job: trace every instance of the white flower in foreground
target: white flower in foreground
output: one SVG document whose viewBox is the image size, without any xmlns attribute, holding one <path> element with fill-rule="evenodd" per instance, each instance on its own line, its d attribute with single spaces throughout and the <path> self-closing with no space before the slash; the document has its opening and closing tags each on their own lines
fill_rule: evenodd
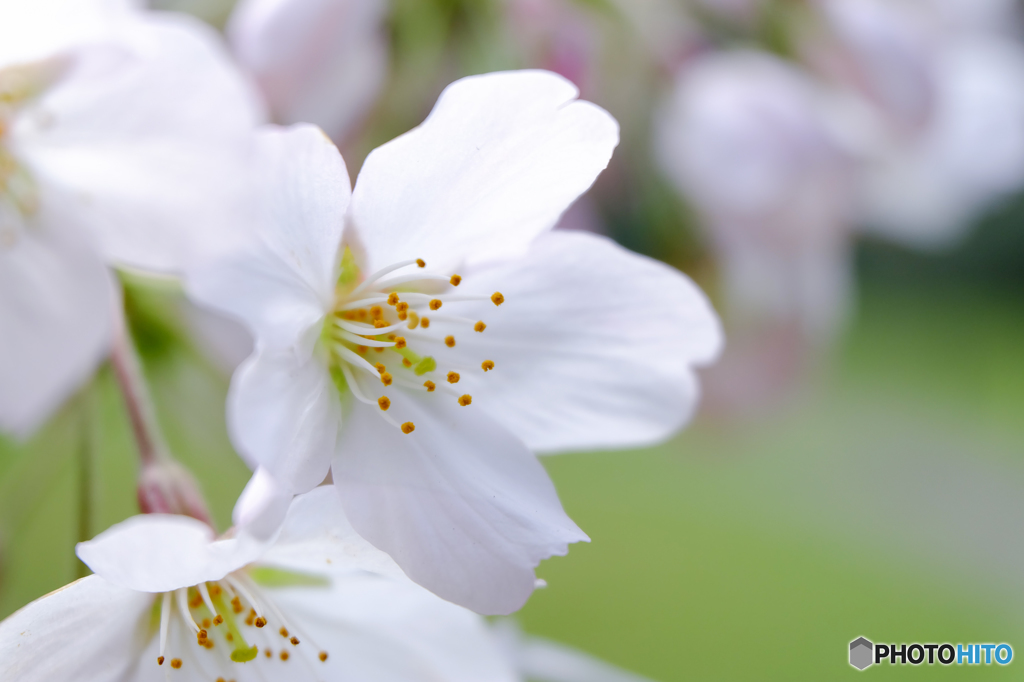
<svg viewBox="0 0 1024 682">
<path fill-rule="evenodd" d="M 243 0 L 235 8 L 226 30 L 238 62 L 251 73 L 263 92 L 275 120 L 281 123 L 309 122 L 320 126 L 335 140 L 343 140 L 363 118 L 375 101 L 386 77 L 388 45 L 384 27 L 387 10 L 387 0 Z"/>
<path fill-rule="evenodd" d="M 261 116 L 255 101 L 210 30 L 191 19 L 142 13 L 119 1 L 49 0 L 28 3 L 0 1 L 0 330 L 0 429 L 26 436 L 87 378 L 108 347 L 114 296 L 103 262 L 164 270 L 177 270 L 199 244 L 213 243 L 234 212 L 231 202 L 251 130 Z"/>
<path fill-rule="evenodd" d="M 254 331 L 258 349 L 234 376 L 228 404 L 229 429 L 238 450 L 253 466 L 262 466 L 288 490 L 298 492 L 319 484 L 330 470 L 352 525 L 363 537 L 392 556 L 411 578 L 445 598 L 487 614 L 518 610 L 534 589 L 534 566 L 586 537 L 565 514 L 545 471 L 531 452 L 634 445 L 662 440 L 683 425 L 693 410 L 698 392 L 692 366 L 712 360 L 721 342 L 717 320 L 701 292 L 680 273 L 594 236 L 549 231 L 561 214 L 603 170 L 617 141 L 617 123 L 599 107 L 578 100 L 573 85 L 550 73 L 526 71 L 471 77 L 449 86 L 424 124 L 371 153 L 350 196 L 347 172 L 334 146 L 312 127 L 269 133 L 263 141 L 265 213 L 246 249 L 194 273 L 187 285 L 198 300 L 239 316 Z"/>
<path fill-rule="evenodd" d="M 348 527 L 333 489 L 320 488 L 294 500 L 278 539 L 266 546 L 242 534 L 239 538 L 214 540 L 208 526 L 187 517 L 156 515 L 135 517 L 78 546 L 78 554 L 96 573 L 30 604 L 0 624 L 0 679 L 11 682 L 195 680 L 204 682 L 291 679 L 363 682 L 427 680 L 478 682 L 511 682 L 518 678 L 481 617 L 446 602 L 409 581 L 387 556 L 371 547 Z"/>
</svg>

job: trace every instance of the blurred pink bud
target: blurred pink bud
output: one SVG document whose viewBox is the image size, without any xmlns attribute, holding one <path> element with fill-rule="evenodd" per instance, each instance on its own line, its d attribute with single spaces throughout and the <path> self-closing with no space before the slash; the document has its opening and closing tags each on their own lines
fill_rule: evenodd
<svg viewBox="0 0 1024 682">
<path fill-rule="evenodd" d="M 137 492 L 140 510 L 145 513 L 175 514 L 189 516 L 212 526 L 212 520 L 203 497 L 195 480 L 185 468 L 173 460 L 165 459 L 157 459 L 143 466 L 139 476 Z"/>
<path fill-rule="evenodd" d="M 384 82 L 387 68 L 387 43 L 383 28 L 388 6 L 384 0 L 241 0 L 225 29 L 238 61 L 256 80 L 275 119 L 280 123 L 310 122 L 320 126 L 332 139 L 339 141 L 346 137 L 371 108 Z"/>
</svg>

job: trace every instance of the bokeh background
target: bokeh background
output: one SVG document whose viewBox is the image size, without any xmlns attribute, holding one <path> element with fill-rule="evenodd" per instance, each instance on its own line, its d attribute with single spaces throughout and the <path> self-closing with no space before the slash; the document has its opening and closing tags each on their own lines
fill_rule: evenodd
<svg viewBox="0 0 1024 682">
<path fill-rule="evenodd" d="M 319 122 L 338 142 L 354 175 L 369 150 L 421 121 L 444 85 L 465 74 L 535 66 L 558 70 L 622 123 L 622 144 L 595 189 L 567 214 L 561 228 L 596 231 L 689 273 L 708 292 L 725 321 L 729 345 L 719 365 L 704 373 L 705 400 L 695 423 L 669 443 L 639 451 L 574 454 L 545 459 L 568 512 L 594 540 L 540 566 L 548 583 L 517 617 L 527 630 L 573 645 L 638 673 L 660 680 L 840 679 L 859 674 L 846 663 L 848 642 L 862 635 L 876 642 L 1008 642 L 1024 657 L 1024 182 L 1024 77 L 1015 3 L 991 0 L 882 0 L 900 15 L 879 11 L 843 21 L 843 3 L 806 0 L 338 0 L 348 53 L 358 78 L 340 66 L 321 81 L 355 89 Z M 135 513 L 135 450 L 110 368 L 106 368 L 27 444 L 0 438 L 0 618 L 83 573 L 73 544 Z M 123 275 L 129 319 L 171 449 L 198 477 L 221 529 L 249 474 L 227 440 L 222 412 L 231 364 L 244 352 L 245 339 L 189 307 L 176 284 Z M 959 40 L 1000 49 L 1006 61 L 984 65 L 952 104 L 979 118 L 943 129 L 943 58 Z M 966 129 L 967 158 L 947 155 L 953 187 L 921 198 L 912 172 L 879 174 L 897 148 L 935 168 L 927 144 Z M 884 179 L 886 195 L 935 206 L 978 176 L 978 192 L 912 220 L 913 238 L 893 218 L 875 209 L 868 189 Z M 192 12 L 227 32 L 242 63 L 242 23 L 227 0 L 158 0 L 156 8 Z M 1009 678 L 1022 662 L 1010 666 L 880 667 L 863 674 L 878 676 Z M 705 96 L 688 78 L 738 54 L 761 64 Z M 261 76 L 252 68 L 278 121 L 294 115 Z M 835 202 L 807 209 L 804 199 L 836 196 Z M 836 167 L 836 186 L 815 183 Z M 795 278 L 813 256 L 813 277 Z M 341 42 L 338 32 L 321 38 L 328 48 Z"/>
</svg>

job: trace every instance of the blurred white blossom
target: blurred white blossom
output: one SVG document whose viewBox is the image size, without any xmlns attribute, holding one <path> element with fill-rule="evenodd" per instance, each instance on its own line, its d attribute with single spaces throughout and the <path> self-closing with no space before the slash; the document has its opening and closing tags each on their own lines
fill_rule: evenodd
<svg viewBox="0 0 1024 682">
<path fill-rule="evenodd" d="M 263 93 L 275 120 L 285 124 L 304 122 L 316 124 L 338 142 L 346 138 L 372 107 L 384 83 L 388 65 L 388 46 L 384 24 L 388 7 L 386 0 L 242 0 L 236 7 L 227 27 L 227 34 L 239 63 L 252 74 Z"/>
</svg>

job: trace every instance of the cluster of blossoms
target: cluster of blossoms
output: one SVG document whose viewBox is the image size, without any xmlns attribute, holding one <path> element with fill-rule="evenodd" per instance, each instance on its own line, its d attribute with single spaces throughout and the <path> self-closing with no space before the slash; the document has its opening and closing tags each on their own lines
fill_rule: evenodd
<svg viewBox="0 0 1024 682">
<path fill-rule="evenodd" d="M 687 423 L 697 403 L 696 367 L 713 361 L 722 342 L 717 318 L 699 289 L 681 273 L 594 235 L 551 230 L 606 166 L 618 141 L 618 123 L 564 78 L 544 70 L 492 73 L 451 83 L 422 124 L 370 153 L 353 187 L 338 147 L 313 124 L 277 127 L 264 122 L 309 119 L 329 125 L 335 140 L 362 114 L 313 96 L 381 67 L 374 41 L 347 40 L 348 54 L 316 52 L 345 31 L 380 22 L 380 3 L 244 2 L 228 27 L 236 58 L 210 28 L 185 17 L 141 10 L 127 0 L 2 1 L 0 12 L 0 430 L 22 436 L 32 433 L 110 356 L 144 462 L 139 494 L 146 512 L 78 545 L 77 555 L 95 574 L 34 602 L 0 624 L 0 675 L 4 680 L 245 679 L 553 679 L 636 679 L 552 644 L 492 628 L 479 615 L 509 614 L 521 608 L 537 585 L 535 566 L 587 537 L 566 514 L 537 454 L 649 444 L 669 437 Z M 256 473 L 236 505 L 233 529 L 216 537 L 201 499 L 162 445 L 135 362 L 115 272 L 123 269 L 178 277 L 194 304 L 243 324 L 255 346 L 233 375 L 227 405 L 228 430 L 237 451 Z M 327 22 L 314 11 L 330 6 L 338 15 Z M 321 27 L 330 35 L 319 42 L 305 37 Z"/>
</svg>

